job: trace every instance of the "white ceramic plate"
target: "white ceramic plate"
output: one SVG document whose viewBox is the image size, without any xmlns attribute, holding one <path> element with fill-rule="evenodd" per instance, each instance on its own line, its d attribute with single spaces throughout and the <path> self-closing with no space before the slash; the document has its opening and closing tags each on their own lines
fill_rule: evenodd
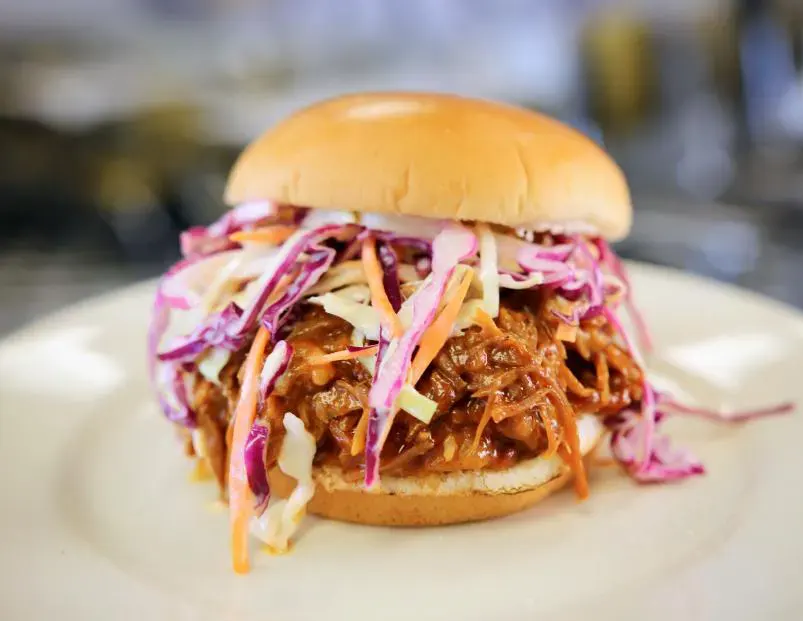
<svg viewBox="0 0 803 621">
<path fill-rule="evenodd" d="M 153 285 L 141 285 L 83 304 L 19 332 L 0 345 L 0 619 L 176 620 L 427 619 L 494 620 L 542 619 L 799 620 L 803 611 L 803 498 L 798 477 L 803 468 L 801 416 L 795 415 L 734 427 L 684 420 L 670 426 L 677 441 L 690 445 L 706 463 L 709 475 L 677 485 L 638 487 L 611 468 L 593 475 L 591 499 L 579 505 L 568 491 L 527 512 L 488 523 L 431 529 L 399 530 L 354 526 L 309 519 L 292 555 L 279 558 L 256 552 L 253 572 L 244 578 L 230 574 L 226 512 L 215 508 L 213 487 L 188 483 L 189 464 L 151 400 L 145 370 L 144 336 Z M 791 399 L 803 404 L 803 319 L 793 311 L 749 294 L 664 270 L 634 265 L 635 290 L 657 336 L 659 352 L 652 368 L 691 397 L 708 405 L 753 406 Z"/>
</svg>

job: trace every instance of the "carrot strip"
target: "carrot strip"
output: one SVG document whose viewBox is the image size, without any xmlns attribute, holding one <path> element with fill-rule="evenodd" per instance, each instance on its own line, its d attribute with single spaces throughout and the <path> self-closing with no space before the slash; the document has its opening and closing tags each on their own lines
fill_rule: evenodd
<svg viewBox="0 0 803 621">
<path fill-rule="evenodd" d="M 429 365 L 441 350 L 451 334 L 452 329 L 472 280 L 472 274 L 470 270 L 464 274 L 455 294 L 446 304 L 439 315 L 425 331 L 420 340 L 417 353 L 412 362 L 410 373 L 410 383 L 415 385 L 421 377 Z"/>
<path fill-rule="evenodd" d="M 476 452 L 478 448 L 483 433 L 491 419 L 493 408 L 496 398 L 497 392 L 493 391 L 488 397 L 483 415 L 477 428 L 472 445 L 472 452 Z"/>
<path fill-rule="evenodd" d="M 250 571 L 250 563 L 248 555 L 248 524 L 252 513 L 253 501 L 252 494 L 247 481 L 244 448 L 256 415 L 259 377 L 270 335 L 267 329 L 260 327 L 246 360 L 243 380 L 238 401 L 235 410 L 230 455 L 228 484 L 232 561 L 234 572 L 242 574 Z"/>
<path fill-rule="evenodd" d="M 576 340 L 578 328 L 564 323 L 559 323 L 555 333 L 555 337 L 560 340 L 574 343 Z"/>
<path fill-rule="evenodd" d="M 595 367 L 597 378 L 598 390 L 600 394 L 600 401 L 601 405 L 608 405 L 611 396 L 610 391 L 610 378 L 609 369 L 607 364 L 607 360 L 603 354 L 597 353 L 595 360 Z"/>
<path fill-rule="evenodd" d="M 495 336 L 502 335 L 501 331 L 495 323 L 493 319 L 482 307 L 478 307 L 475 312 L 474 317 L 475 322 L 479 325 L 481 329 Z"/>
<path fill-rule="evenodd" d="M 559 443 L 552 425 L 553 419 L 547 416 L 542 413 L 542 422 L 547 438 L 547 448 L 543 455 L 544 458 L 550 458 L 555 454 L 558 449 Z"/>
<path fill-rule="evenodd" d="M 355 429 L 351 447 L 351 455 L 355 456 L 364 450 L 365 446 L 367 426 L 368 425 L 370 409 L 366 407 L 361 416 Z"/>
<path fill-rule="evenodd" d="M 240 243 L 247 242 L 269 244 L 275 245 L 285 241 L 296 231 L 296 227 L 285 225 L 272 225 L 248 231 L 239 231 L 229 235 L 229 239 L 234 242 Z"/>
<path fill-rule="evenodd" d="M 269 304 L 276 300 L 279 296 L 283 294 L 287 287 L 292 281 L 293 277 L 292 274 L 287 274 L 281 278 L 271 293 L 267 303 Z M 230 454 L 232 445 L 234 429 L 235 417 L 231 417 L 226 432 L 226 445 Z"/>
<path fill-rule="evenodd" d="M 384 318 L 396 338 L 400 338 L 404 331 L 401 321 L 392 306 L 386 294 L 383 282 L 384 273 L 377 257 L 374 238 L 370 237 L 362 243 L 362 260 L 371 295 L 372 304 Z"/>
<path fill-rule="evenodd" d="M 567 366 L 563 365 L 559 371 L 559 378 L 564 381 L 567 389 L 579 397 L 590 397 L 594 395 L 594 390 L 583 385 L 581 381 L 577 378 Z"/>
<path fill-rule="evenodd" d="M 313 357 L 306 362 L 310 365 L 320 365 L 335 362 L 356 359 L 362 357 L 376 356 L 378 349 L 378 345 L 367 348 L 353 351 L 347 350 L 342 350 L 331 353 Z"/>
<path fill-rule="evenodd" d="M 565 436 L 564 442 L 565 442 L 564 450 L 559 452 L 564 460 L 573 472 L 575 476 L 575 490 L 579 498 L 584 499 L 588 497 L 589 491 L 587 477 L 580 449 L 579 436 L 575 418 L 572 411 L 566 411 L 571 409 L 567 402 L 564 407 L 558 407 L 561 417 L 561 421 Z"/>
</svg>

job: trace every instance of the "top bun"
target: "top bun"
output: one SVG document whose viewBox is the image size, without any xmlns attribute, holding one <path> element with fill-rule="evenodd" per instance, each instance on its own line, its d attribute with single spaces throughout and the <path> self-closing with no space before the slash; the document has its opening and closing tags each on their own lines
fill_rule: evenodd
<svg viewBox="0 0 803 621">
<path fill-rule="evenodd" d="M 417 93 L 371 93 L 348 95 L 318 103 L 289 116 L 248 146 L 238 159 L 229 178 L 225 198 L 230 205 L 258 199 L 307 207 L 491 222 L 512 227 L 590 229 L 613 240 L 623 238 L 630 230 L 632 211 L 627 185 L 622 171 L 597 144 L 579 132 L 547 116 L 508 105 L 448 95 Z"/>
</svg>

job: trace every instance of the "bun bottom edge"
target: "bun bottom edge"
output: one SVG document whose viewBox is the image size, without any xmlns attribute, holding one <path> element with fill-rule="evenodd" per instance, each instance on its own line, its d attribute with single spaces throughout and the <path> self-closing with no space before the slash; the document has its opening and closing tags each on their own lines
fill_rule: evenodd
<svg viewBox="0 0 803 621">
<path fill-rule="evenodd" d="M 317 484 L 315 493 L 307 508 L 308 513 L 333 520 L 366 525 L 411 527 L 444 525 L 480 521 L 505 516 L 525 510 L 566 485 L 573 479 L 572 473 L 563 467 L 553 478 L 532 487 L 509 492 L 477 492 L 455 495 L 427 495 L 376 493 L 368 493 L 355 489 L 344 489 L 328 490 Z M 272 492 L 283 498 L 287 497 L 295 486 L 295 480 L 275 468 L 269 475 Z"/>
</svg>

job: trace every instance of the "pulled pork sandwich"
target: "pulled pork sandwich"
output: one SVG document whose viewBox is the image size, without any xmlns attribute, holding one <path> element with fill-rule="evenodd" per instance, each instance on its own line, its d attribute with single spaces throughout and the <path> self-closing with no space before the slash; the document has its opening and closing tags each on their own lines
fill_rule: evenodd
<svg viewBox="0 0 803 621">
<path fill-rule="evenodd" d="M 592 140 L 550 118 L 514 107 L 450 96 L 408 93 L 352 95 L 320 103 L 288 117 L 248 147 L 234 166 L 225 195 L 234 209 L 210 226 L 190 229 L 180 238 L 184 258 L 160 281 L 150 335 L 151 375 L 164 412 L 181 429 L 187 450 L 213 476 L 229 506 L 234 570 L 248 571 L 248 532 L 283 552 L 305 511 L 335 519 L 367 524 L 412 525 L 448 524 L 501 516 L 526 508 L 572 480 L 580 498 L 588 494 L 585 458 L 608 432 L 612 456 L 638 481 L 664 481 L 702 473 L 701 463 L 657 433 L 660 419 L 677 405 L 648 384 L 634 341 L 649 349 L 649 338 L 633 306 L 625 270 L 606 242 L 625 236 L 631 224 L 631 201 L 622 171 Z M 616 316 L 620 304 L 630 311 L 639 339 L 631 339 Z"/>
</svg>

